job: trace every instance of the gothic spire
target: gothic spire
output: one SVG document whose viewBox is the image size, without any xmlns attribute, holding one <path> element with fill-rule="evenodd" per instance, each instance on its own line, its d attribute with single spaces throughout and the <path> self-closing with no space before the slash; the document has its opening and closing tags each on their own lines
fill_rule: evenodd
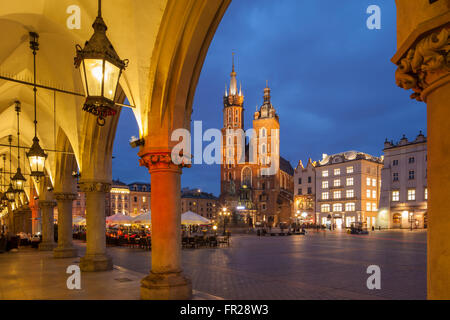
<svg viewBox="0 0 450 320">
<path fill-rule="evenodd" d="M 237 85 L 236 74 L 235 70 L 234 57 L 235 53 L 233 51 L 232 56 L 232 71 L 230 75 L 231 76 L 230 85 L 230 95 L 233 96 L 237 94 Z"/>
</svg>

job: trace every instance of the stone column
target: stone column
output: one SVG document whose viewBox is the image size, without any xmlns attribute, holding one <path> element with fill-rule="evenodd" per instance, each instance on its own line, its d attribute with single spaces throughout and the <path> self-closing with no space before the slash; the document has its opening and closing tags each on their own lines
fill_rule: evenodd
<svg viewBox="0 0 450 320">
<path fill-rule="evenodd" d="M 85 256 L 81 258 L 80 265 L 81 270 L 89 272 L 102 271 L 111 270 L 113 266 L 111 258 L 106 253 L 106 232 L 105 209 L 106 193 L 110 191 L 111 185 L 110 183 L 98 182 L 80 182 L 81 190 L 86 194 L 86 214 L 87 244 Z"/>
<path fill-rule="evenodd" d="M 77 196 L 76 194 L 68 193 L 55 193 L 55 197 L 57 201 L 58 211 L 58 242 L 57 246 L 54 250 L 54 258 L 62 258 L 77 257 L 77 249 L 73 245 L 72 218 L 72 205 Z"/>
<path fill-rule="evenodd" d="M 428 140 L 427 145 L 428 160 L 427 167 L 428 193 L 428 255 L 427 259 L 428 285 L 428 299 L 450 299 L 450 220 L 448 215 L 450 211 L 450 160 L 450 132 L 449 128 L 450 108 L 450 62 L 449 58 L 450 40 L 450 27 L 443 27 L 423 37 L 412 46 L 398 63 L 399 68 L 396 72 L 396 81 L 399 86 L 405 89 L 411 89 L 415 92 L 411 97 L 427 103 Z"/>
<path fill-rule="evenodd" d="M 39 245 L 39 250 L 44 251 L 50 251 L 54 249 L 56 245 L 54 241 L 54 208 L 56 205 L 55 201 L 41 200 L 39 202 L 39 207 L 41 212 L 42 234 L 42 241 Z"/>
<path fill-rule="evenodd" d="M 155 153 L 149 153 L 142 155 L 141 164 L 147 167 L 151 175 L 152 190 L 151 190 L 152 232 L 151 238 L 152 244 L 152 264 L 150 274 L 141 281 L 141 299 L 150 300 L 183 300 L 192 298 L 192 288 L 191 281 L 183 275 L 181 265 L 181 196 L 180 183 L 181 167 L 172 163 L 170 155 L 170 152 L 159 152 Z"/>
</svg>

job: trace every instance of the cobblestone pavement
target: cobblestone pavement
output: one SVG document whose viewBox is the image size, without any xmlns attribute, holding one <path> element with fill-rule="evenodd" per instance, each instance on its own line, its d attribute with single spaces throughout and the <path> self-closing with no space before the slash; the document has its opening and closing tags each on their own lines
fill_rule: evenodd
<svg viewBox="0 0 450 320">
<path fill-rule="evenodd" d="M 183 249 L 183 262 L 184 272 L 193 280 L 193 289 L 226 299 L 392 299 L 426 299 L 426 232 L 422 231 L 394 230 L 396 231 L 377 231 L 367 235 L 357 236 L 339 232 L 309 232 L 306 236 L 264 237 L 234 235 L 230 248 L 206 249 Z M 113 257 L 115 264 L 140 273 L 149 273 L 151 257 L 150 252 L 122 247 L 112 247 L 107 249 Z M 368 265 L 378 265 L 381 269 L 381 290 L 367 290 L 366 281 L 369 276 L 366 272 Z"/>
</svg>

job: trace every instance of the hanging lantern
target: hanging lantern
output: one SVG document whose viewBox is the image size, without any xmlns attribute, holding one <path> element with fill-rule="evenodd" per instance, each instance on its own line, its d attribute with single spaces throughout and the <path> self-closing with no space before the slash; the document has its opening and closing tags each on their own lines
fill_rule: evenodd
<svg viewBox="0 0 450 320">
<path fill-rule="evenodd" d="M 30 175 L 34 177 L 38 180 L 41 177 L 45 176 L 45 172 L 44 169 L 45 165 L 45 161 L 48 155 L 46 154 L 39 144 L 39 139 L 36 137 L 34 137 L 32 146 L 27 154 L 26 154 L 29 161 L 31 173 Z"/>
<path fill-rule="evenodd" d="M 19 193 L 25 192 L 24 191 L 24 187 L 26 180 L 21 172 L 21 170 L 22 169 L 18 168 L 16 173 L 11 180 L 14 192 Z"/>
<path fill-rule="evenodd" d="M 6 192 L 6 196 L 8 200 L 9 203 L 10 201 L 10 203 L 15 201 L 15 192 L 11 183 L 10 183 L 9 187 Z"/>
<path fill-rule="evenodd" d="M 86 42 L 84 48 L 77 44 L 76 48 L 75 67 L 80 69 L 81 76 L 86 98 L 83 110 L 97 116 L 97 125 L 104 126 L 106 116 L 114 116 L 117 112 L 115 105 L 115 99 L 118 85 L 121 74 L 128 64 L 128 60 L 121 60 L 106 35 L 107 27 L 102 18 L 101 13 L 101 1 L 99 1 L 98 8 L 98 15 L 93 25 L 94 33 L 89 41 Z"/>
</svg>

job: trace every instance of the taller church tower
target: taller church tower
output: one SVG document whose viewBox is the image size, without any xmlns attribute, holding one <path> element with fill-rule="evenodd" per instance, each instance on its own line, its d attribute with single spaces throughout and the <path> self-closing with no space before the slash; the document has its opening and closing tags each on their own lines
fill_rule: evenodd
<svg viewBox="0 0 450 320">
<path fill-rule="evenodd" d="M 229 134 L 231 130 L 244 130 L 244 96 L 242 92 L 242 87 L 240 86 L 238 92 L 238 89 L 234 61 L 234 53 L 233 58 L 232 69 L 229 89 L 226 88 L 223 100 L 223 123 L 222 134 L 223 140 L 222 149 L 221 182 L 221 193 L 226 194 L 235 195 L 239 186 L 236 182 L 240 182 L 240 177 L 239 172 L 235 172 L 238 168 L 237 164 L 241 154 L 242 146 L 242 141 Z"/>
</svg>

